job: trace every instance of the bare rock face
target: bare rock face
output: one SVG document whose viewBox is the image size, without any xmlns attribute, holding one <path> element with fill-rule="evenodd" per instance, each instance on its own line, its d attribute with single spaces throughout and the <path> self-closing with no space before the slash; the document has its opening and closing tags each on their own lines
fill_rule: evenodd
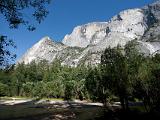
<svg viewBox="0 0 160 120">
<path fill-rule="evenodd" d="M 18 63 L 20 63 L 24 62 L 24 64 L 27 64 L 33 61 L 38 62 L 42 60 L 46 60 L 50 62 L 54 60 L 56 56 L 57 53 L 61 50 L 65 48 L 65 46 L 61 44 L 58 44 L 54 42 L 48 37 L 45 37 L 43 38 L 31 48 L 18 60 Z"/>
<path fill-rule="evenodd" d="M 132 40 L 136 38 L 140 38 L 148 28 L 146 16 L 141 9 L 131 9 L 122 12 L 119 14 L 113 17 L 109 22 L 95 23 L 91 23 L 84 25 L 76 27 L 70 35 L 66 35 L 63 40 L 62 43 L 68 46 L 77 47 L 86 47 L 89 45 L 99 45 L 103 44 L 103 46 L 102 47 L 111 46 L 117 46 L 117 43 L 124 45 L 127 41 Z M 106 44 L 104 46 L 103 42 L 104 43 Z"/>
<path fill-rule="evenodd" d="M 39 61 L 44 59 L 51 62 L 56 58 L 62 61 L 62 65 L 76 66 L 80 64 L 95 64 L 100 63 L 101 54 L 105 49 L 107 47 L 115 47 L 119 45 L 123 46 L 129 41 L 137 39 L 142 52 L 148 55 L 153 54 L 160 51 L 160 32 L 159 34 L 160 26 L 160 1 L 156 2 L 142 8 L 131 9 L 123 11 L 113 17 L 110 21 L 106 22 L 95 22 L 75 27 L 72 33 L 66 35 L 62 41 L 63 44 L 53 42 L 49 37 L 46 37 L 41 40 L 26 52 L 26 54 L 18 61 L 19 63 L 24 62 L 25 64 L 29 63 L 34 60 Z"/>
<path fill-rule="evenodd" d="M 105 23 L 91 23 L 84 25 L 76 27 L 70 35 L 66 35 L 63 40 L 62 43 L 68 46 L 75 47 L 86 47 L 91 44 L 96 44 L 101 41 L 102 36 L 103 37 L 105 37 L 106 32 L 105 30 L 107 27 L 107 22 L 103 22 Z M 98 35 L 98 34 L 96 36 L 96 33 L 100 33 L 98 32 L 102 32 Z M 101 39 L 97 40 L 99 39 L 96 39 L 96 37 Z"/>
</svg>

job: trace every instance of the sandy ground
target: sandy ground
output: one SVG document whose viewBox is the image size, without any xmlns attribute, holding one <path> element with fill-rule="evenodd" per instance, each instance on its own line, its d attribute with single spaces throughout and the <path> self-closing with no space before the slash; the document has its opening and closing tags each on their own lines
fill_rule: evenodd
<svg viewBox="0 0 160 120">
<path fill-rule="evenodd" d="M 36 104 L 62 104 L 63 106 L 61 107 L 68 107 L 70 103 L 71 104 L 74 105 L 75 104 L 90 105 L 99 106 L 103 106 L 103 104 L 101 103 L 93 103 L 85 101 L 76 100 L 72 101 L 68 101 L 56 100 L 39 100 L 33 103 Z M 32 99 L 24 99 L 12 98 L 12 100 L 0 100 L 0 105 L 12 105 L 21 104 L 29 102 L 31 102 L 34 100 Z"/>
<path fill-rule="evenodd" d="M 101 103 L 93 103 L 85 101 L 76 100 L 72 101 L 53 100 L 42 100 L 26 99 L 22 99 L 12 98 L 9 100 L 5 100 L 1 99 L 0 102 L 0 120 L 2 119 L 3 120 L 70 120 L 74 118 L 79 118 L 77 119 L 83 120 L 97 116 L 101 111 L 101 107 L 104 105 Z"/>
<path fill-rule="evenodd" d="M 14 105 L 28 102 L 33 101 L 31 99 L 27 99 L 23 100 L 19 99 L 14 99 L 14 98 L 11 100 L 0 100 L 0 105 Z"/>
</svg>

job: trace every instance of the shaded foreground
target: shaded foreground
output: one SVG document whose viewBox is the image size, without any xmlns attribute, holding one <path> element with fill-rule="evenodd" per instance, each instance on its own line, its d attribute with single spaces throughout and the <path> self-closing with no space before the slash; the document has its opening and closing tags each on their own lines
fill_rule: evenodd
<svg viewBox="0 0 160 120">
<path fill-rule="evenodd" d="M 159 120 L 160 116 L 159 112 L 149 113 L 147 113 L 143 111 L 141 111 L 143 106 L 130 106 L 131 110 L 126 112 L 122 111 L 120 107 L 116 106 L 112 107 L 112 110 L 107 109 L 103 108 L 101 104 L 99 103 L 90 103 L 83 101 L 84 102 L 78 101 L 72 101 L 52 100 L 33 100 L 27 99 L 29 100 L 8 100 L 10 101 L 5 100 L 1 100 L 0 103 L 0 120 L 126 120 L 154 120 Z"/>
<path fill-rule="evenodd" d="M 96 119 L 96 117 L 100 117 L 103 112 L 101 105 L 92 104 L 92 103 L 79 102 L 75 101 L 76 102 L 62 101 L 56 101 L 38 100 L 28 100 L 27 102 L 23 102 L 15 104 L 12 104 L 13 100 L 12 102 L 7 102 L 1 101 L 0 108 L 0 120 L 70 120 L 74 119 L 79 120 Z"/>
<path fill-rule="evenodd" d="M 109 111 L 108 110 L 103 113 L 105 114 L 101 114 L 103 115 L 99 117 L 94 120 L 160 120 L 160 114 L 158 113 L 146 113 L 138 111 L 131 111 L 125 112 L 121 110 Z"/>
</svg>

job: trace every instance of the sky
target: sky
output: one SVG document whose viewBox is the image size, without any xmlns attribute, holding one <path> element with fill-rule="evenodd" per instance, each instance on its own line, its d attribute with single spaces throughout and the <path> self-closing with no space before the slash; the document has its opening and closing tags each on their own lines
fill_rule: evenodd
<svg viewBox="0 0 160 120">
<path fill-rule="evenodd" d="M 60 42 L 66 34 L 70 34 L 72 31 L 74 27 L 91 22 L 102 22 L 110 20 L 113 16 L 117 14 L 121 11 L 126 9 L 142 7 L 146 5 L 155 1 L 156 0 L 52 0 L 53 2 L 47 6 L 48 10 L 49 10 L 49 14 L 45 20 L 40 24 L 36 25 L 36 30 L 32 32 L 28 31 L 25 27 L 21 26 L 17 29 L 10 29 L 6 21 L 1 16 L 0 21 L 1 21 L 0 26 L 0 34 L 5 35 L 9 36 L 7 37 L 13 39 L 17 47 L 14 52 L 17 54 L 17 59 L 18 59 L 31 47 L 43 37 L 48 36 L 55 41 Z"/>
</svg>

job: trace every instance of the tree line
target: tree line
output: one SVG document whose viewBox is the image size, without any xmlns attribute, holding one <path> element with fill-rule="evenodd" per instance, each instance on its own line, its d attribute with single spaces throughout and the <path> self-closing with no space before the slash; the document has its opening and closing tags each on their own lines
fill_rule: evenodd
<svg viewBox="0 0 160 120">
<path fill-rule="evenodd" d="M 107 48 L 104 52 L 101 57 L 101 63 L 95 66 L 78 65 L 77 67 L 61 66 L 61 61 L 57 60 L 50 64 L 46 61 L 42 61 L 38 63 L 33 62 L 26 65 L 22 63 L 7 69 L 1 69 L 0 74 L 0 96 L 16 96 L 35 97 L 44 98 L 42 97 L 53 98 L 62 98 L 66 100 L 74 99 L 78 99 L 83 100 L 83 99 L 95 101 L 104 103 L 105 106 L 107 106 L 111 103 L 116 101 L 120 101 L 121 105 L 124 110 L 128 110 L 129 102 L 142 101 L 146 111 L 150 111 L 157 110 L 160 106 L 160 95 L 159 97 L 160 89 L 160 56 L 159 54 L 147 56 L 140 52 L 136 49 L 137 43 L 136 41 L 131 41 L 123 47 L 119 46 L 112 48 Z"/>
</svg>

